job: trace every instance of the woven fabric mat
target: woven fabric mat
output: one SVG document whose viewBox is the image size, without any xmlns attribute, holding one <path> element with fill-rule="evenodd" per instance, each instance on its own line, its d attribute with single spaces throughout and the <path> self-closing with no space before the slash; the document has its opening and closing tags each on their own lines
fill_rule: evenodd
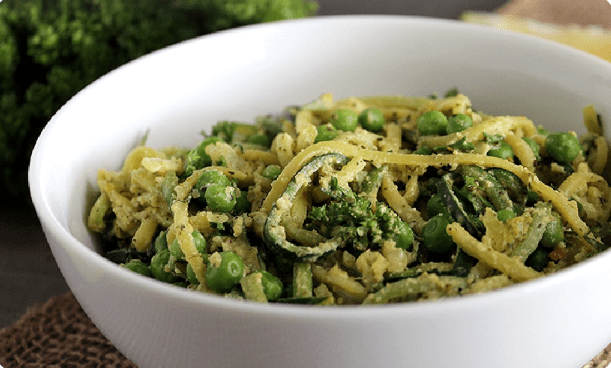
<svg viewBox="0 0 611 368">
<path fill-rule="evenodd" d="M 137 367 L 121 354 L 102 334 L 84 312 L 72 293 L 68 293 L 52 298 L 43 304 L 31 308 L 24 314 L 20 320 L 11 326 L 0 330 L 0 365 L 5 368 L 70 368 L 101 367 L 133 368 Z"/>
</svg>

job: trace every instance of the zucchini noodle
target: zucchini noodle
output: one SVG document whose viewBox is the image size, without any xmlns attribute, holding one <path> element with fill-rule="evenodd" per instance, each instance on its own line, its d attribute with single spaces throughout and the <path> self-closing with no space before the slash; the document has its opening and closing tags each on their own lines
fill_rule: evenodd
<svg viewBox="0 0 611 368">
<path fill-rule="evenodd" d="M 119 171 L 99 170 L 97 182 L 100 193 L 89 213 L 88 228 L 99 235 L 109 259 L 141 274 L 196 291 L 252 301 L 328 305 L 412 302 L 487 292 L 548 275 L 607 249 L 611 239 L 611 189 L 605 177 L 609 147 L 603 133 L 602 118 L 591 105 L 582 109 L 587 133 L 577 139 L 575 133 L 551 133 L 524 116 L 493 116 L 474 110 L 468 97 L 456 92 L 443 97 L 367 96 L 336 100 L 328 93 L 307 104 L 288 108 L 284 116 L 259 116 L 254 124 L 226 121 L 218 122 L 197 147 L 153 149 L 142 144 L 132 150 Z M 563 151 L 545 145 L 551 136 L 573 148 Z M 224 264 L 226 258 L 238 263 L 235 276 Z"/>
</svg>

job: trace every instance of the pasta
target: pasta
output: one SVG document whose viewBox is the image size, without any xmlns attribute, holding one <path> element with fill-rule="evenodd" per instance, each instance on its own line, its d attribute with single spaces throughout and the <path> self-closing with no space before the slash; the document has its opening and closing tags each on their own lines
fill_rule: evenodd
<svg viewBox="0 0 611 368">
<path fill-rule="evenodd" d="M 609 151 L 599 116 L 591 105 L 582 110 L 587 133 L 578 138 L 574 132 L 551 133 L 524 116 L 493 116 L 474 110 L 468 97 L 455 91 L 443 97 L 367 96 L 336 100 L 328 93 L 303 106 L 289 108 L 283 117 L 262 116 L 253 124 L 224 121 L 218 123 L 197 147 L 153 149 L 142 144 L 132 149 L 119 171 L 99 170 L 97 183 L 101 193 L 89 212 L 88 228 L 101 236 L 109 259 L 141 274 L 193 290 L 253 301 L 328 305 L 412 302 L 487 292 L 548 275 L 607 249 L 610 243 L 611 188 L 603 176 Z"/>
</svg>

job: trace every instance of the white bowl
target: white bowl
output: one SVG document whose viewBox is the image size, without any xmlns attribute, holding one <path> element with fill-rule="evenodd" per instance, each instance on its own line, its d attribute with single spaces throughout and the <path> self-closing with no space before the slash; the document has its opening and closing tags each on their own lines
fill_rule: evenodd
<svg viewBox="0 0 611 368">
<path fill-rule="evenodd" d="M 315 307 L 288 305 L 266 305 L 237 301 L 181 289 L 132 273 L 103 258 L 84 221 L 96 184 L 96 171 L 101 168 L 118 169 L 127 153 L 148 130 L 148 143 L 156 148 L 171 145 L 194 146 L 200 139 L 199 132 L 221 119 L 253 121 L 256 115 L 280 111 L 286 106 L 307 103 L 326 91 L 338 96 L 385 94 L 426 95 L 456 87 L 470 98 L 476 108 L 494 114 L 525 115 L 550 128 L 583 132 L 581 108 L 593 103 L 606 121 L 611 121 L 611 65 L 593 56 L 539 39 L 453 21 L 409 17 L 365 16 L 317 18 L 245 27 L 192 40 L 146 56 L 112 72 L 79 93 L 56 114 L 39 138 L 31 160 L 30 185 L 34 204 L 59 267 L 85 312 L 113 344 L 139 367 L 494 367 L 532 367 L 575 368 L 587 363 L 611 341 L 611 253 L 606 252 L 557 274 L 492 293 L 441 301 L 369 307 Z"/>
</svg>

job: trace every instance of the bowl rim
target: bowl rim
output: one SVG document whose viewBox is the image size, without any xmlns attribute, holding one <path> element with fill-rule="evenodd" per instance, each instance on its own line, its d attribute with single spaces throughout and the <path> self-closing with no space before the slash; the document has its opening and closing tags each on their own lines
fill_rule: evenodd
<svg viewBox="0 0 611 368">
<path fill-rule="evenodd" d="M 579 59 L 584 62 L 597 64 L 608 69 L 611 75 L 611 64 L 600 58 L 568 46 L 534 36 L 510 32 L 481 25 L 465 23 L 457 20 L 433 18 L 421 16 L 391 15 L 334 15 L 332 16 L 316 16 L 303 19 L 287 20 L 244 26 L 194 38 L 161 49 L 131 61 L 106 74 L 79 92 L 56 112 L 42 132 L 37 141 L 31 156 L 28 177 L 30 192 L 38 216 L 48 238 L 52 236 L 62 241 L 62 246 L 67 247 L 85 257 L 106 273 L 121 278 L 134 285 L 140 285 L 146 291 L 195 305 L 206 305 L 263 316 L 283 316 L 291 318 L 304 318 L 312 320 L 351 320 L 355 317 L 373 319 L 387 318 L 389 313 L 423 315 L 434 314 L 451 310 L 464 310 L 495 305 L 525 293 L 532 294 L 564 282 L 568 279 L 610 262 L 611 252 L 605 251 L 591 258 L 547 276 L 486 293 L 430 301 L 364 306 L 330 306 L 323 308 L 312 306 L 275 303 L 264 304 L 247 301 L 239 301 L 212 294 L 193 292 L 143 276 L 122 268 L 80 242 L 59 220 L 43 189 L 42 179 L 38 174 L 44 151 L 42 147 L 47 144 L 52 135 L 54 127 L 61 124 L 62 114 L 102 80 L 110 78 L 118 72 L 178 47 L 207 39 L 237 36 L 255 29 L 264 30 L 272 30 L 278 28 L 338 22 L 368 22 L 372 23 L 389 22 L 398 22 L 410 26 L 422 24 L 427 25 L 440 25 L 455 29 L 461 29 L 477 31 L 484 35 L 518 41 L 531 46 L 545 46 L 559 53 L 572 54 L 574 59 Z"/>
</svg>

